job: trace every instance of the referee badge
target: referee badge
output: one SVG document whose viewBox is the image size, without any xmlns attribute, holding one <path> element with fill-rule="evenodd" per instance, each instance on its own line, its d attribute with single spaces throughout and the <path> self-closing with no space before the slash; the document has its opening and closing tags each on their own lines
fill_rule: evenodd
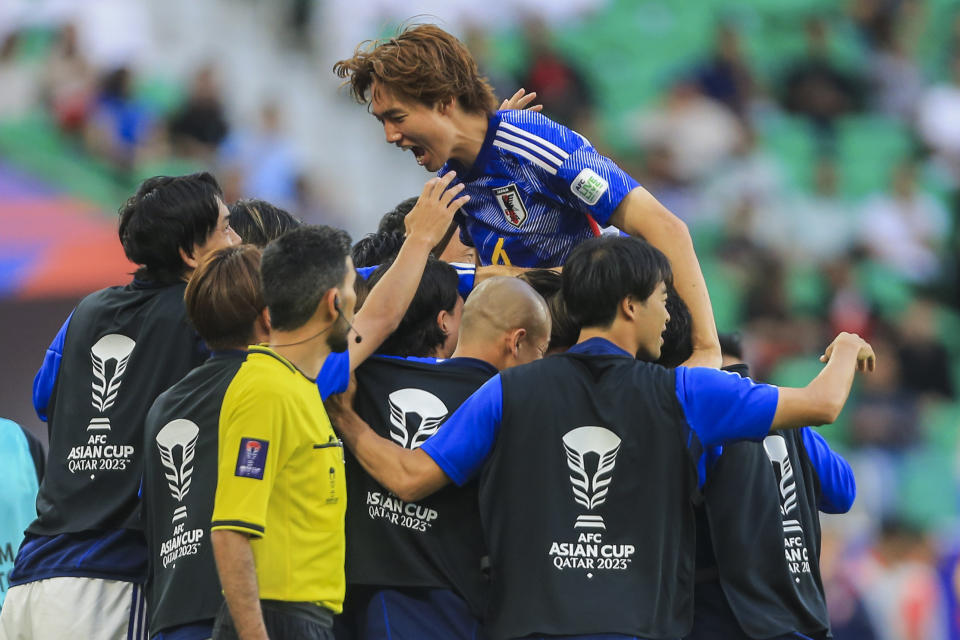
<svg viewBox="0 0 960 640">
<path fill-rule="evenodd" d="M 250 438 L 241 438 L 235 474 L 238 477 L 245 477 L 262 480 L 264 476 L 265 464 L 269 445 L 269 441 Z"/>
<path fill-rule="evenodd" d="M 505 217 L 510 224 L 518 228 L 524 223 L 528 215 L 516 184 L 512 182 L 510 185 L 494 188 L 493 191 L 495 198 Z"/>
</svg>

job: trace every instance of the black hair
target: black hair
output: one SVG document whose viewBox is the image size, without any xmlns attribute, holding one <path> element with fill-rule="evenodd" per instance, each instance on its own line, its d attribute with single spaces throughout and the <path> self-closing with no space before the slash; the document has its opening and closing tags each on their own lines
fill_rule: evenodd
<svg viewBox="0 0 960 640">
<path fill-rule="evenodd" d="M 263 253 L 260 272 L 264 299 L 269 311 L 272 328 L 279 330 L 292 330 L 303 326 L 314 314 L 321 299 L 327 291 L 344 283 L 346 276 L 350 245 L 350 237 L 345 231 L 321 225 L 304 225 L 288 232 L 269 243 Z"/>
<path fill-rule="evenodd" d="M 672 271 L 668 260 L 663 253 L 645 241 L 634 237 L 602 236 L 587 240 L 574 249 L 564 265 L 562 275 L 562 294 L 570 315 L 581 327 L 609 327 L 616 317 L 617 309 L 623 299 L 631 295 L 639 301 L 646 301 L 661 282 L 672 285 Z"/>
<path fill-rule="evenodd" d="M 263 248 L 270 242 L 289 230 L 301 226 L 303 222 L 285 210 L 275 206 L 266 201 L 257 199 L 241 199 L 229 207 L 230 213 L 230 225 L 245 244 L 252 244 L 258 247 Z"/>
<path fill-rule="evenodd" d="M 718 337 L 722 354 L 730 356 L 734 358 L 742 360 L 743 358 L 742 335 L 738 332 L 728 332 L 730 333 L 721 332 Z"/>
<path fill-rule="evenodd" d="M 545 300 L 551 317 L 551 331 L 548 346 L 548 351 L 565 351 L 577 343 L 580 331 L 580 325 L 575 322 L 568 312 L 562 295 L 559 291 Z"/>
<path fill-rule="evenodd" d="M 163 283 L 179 281 L 187 269 L 178 250 L 192 254 L 195 245 L 203 245 L 211 233 L 216 229 L 219 218 L 219 203 L 222 199 L 222 189 L 210 173 L 204 172 L 178 177 L 157 176 L 147 179 L 140 186 L 135 195 L 128 199 L 120 209 L 118 234 L 127 258 L 140 267 L 134 275 L 139 279 Z"/>
<path fill-rule="evenodd" d="M 405 233 L 405 217 L 414 208 L 419 198 L 415 196 L 404 200 L 397 205 L 393 210 L 383 215 L 379 223 L 377 231 L 379 233 L 396 232 Z"/>
<path fill-rule="evenodd" d="M 357 268 L 381 265 L 394 259 L 399 252 L 404 242 L 404 232 L 400 231 L 387 231 L 368 234 L 354 245 L 351 250 L 351 255 Z"/>
<path fill-rule="evenodd" d="M 443 345 L 447 336 L 437 323 L 437 316 L 442 311 L 453 312 L 458 299 L 458 276 L 456 270 L 448 264 L 430 257 L 426 264 L 416 293 L 398 327 L 378 348 L 377 353 L 390 355 L 428 357 L 434 354 L 437 348 Z M 390 267 L 390 262 L 380 266 L 369 278 L 368 283 L 372 290 Z"/>
<path fill-rule="evenodd" d="M 692 319 L 688 307 L 676 291 L 674 287 L 669 285 L 666 303 L 666 309 L 669 314 L 670 318 L 662 335 L 663 339 L 660 356 L 657 363 L 665 367 L 677 367 L 690 358 L 693 352 L 692 333 Z"/>
<path fill-rule="evenodd" d="M 546 300 L 559 293 L 561 289 L 562 283 L 560 274 L 550 269 L 529 269 L 516 276 L 528 284 L 539 294 Z"/>
</svg>

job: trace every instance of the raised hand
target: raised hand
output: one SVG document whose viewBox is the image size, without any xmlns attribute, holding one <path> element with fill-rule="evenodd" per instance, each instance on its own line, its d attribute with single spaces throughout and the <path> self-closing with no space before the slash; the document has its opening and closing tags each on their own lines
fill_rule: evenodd
<svg viewBox="0 0 960 640">
<path fill-rule="evenodd" d="M 458 196 L 465 187 L 462 183 L 449 187 L 457 175 L 453 170 L 441 177 L 434 177 L 426 183 L 416 205 L 405 218 L 405 226 L 407 238 L 425 241 L 430 247 L 434 247 L 443 240 L 457 210 L 470 199 L 469 195 Z"/>
<path fill-rule="evenodd" d="M 528 106 L 537 96 L 537 92 L 526 93 L 524 88 L 520 88 L 512 97 L 503 101 L 498 110 L 522 110 L 524 109 L 538 112 L 542 110 L 542 105 L 538 104 Z"/>
<path fill-rule="evenodd" d="M 858 335 L 853 333 L 841 332 L 826 349 L 824 353 L 820 358 L 821 362 L 827 363 L 837 349 L 857 349 L 857 369 L 862 372 L 870 371 L 871 372 L 875 369 L 876 357 L 871 345 L 864 340 Z"/>
</svg>

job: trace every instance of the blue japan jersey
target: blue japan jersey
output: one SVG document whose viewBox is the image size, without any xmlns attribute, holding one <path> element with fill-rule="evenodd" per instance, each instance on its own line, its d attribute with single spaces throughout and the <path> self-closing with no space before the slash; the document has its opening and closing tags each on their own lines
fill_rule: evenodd
<svg viewBox="0 0 960 640">
<path fill-rule="evenodd" d="M 597 235 L 626 195 L 639 184 L 611 160 L 599 154 L 584 137 L 536 112 L 506 109 L 491 116 L 486 137 L 473 167 L 468 170 L 454 161 L 449 162 L 438 172 L 441 176 L 454 168 L 458 174 L 456 182 L 463 182 L 470 201 L 462 208 L 461 236 L 465 243 L 475 246 L 482 265 L 503 264 L 529 268 L 561 266 L 572 249 L 581 242 Z"/>
</svg>

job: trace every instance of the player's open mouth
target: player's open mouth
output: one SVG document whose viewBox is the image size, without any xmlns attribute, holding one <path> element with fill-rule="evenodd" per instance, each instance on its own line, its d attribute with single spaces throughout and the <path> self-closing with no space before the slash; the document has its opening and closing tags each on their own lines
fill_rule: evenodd
<svg viewBox="0 0 960 640">
<path fill-rule="evenodd" d="M 413 146 L 411 149 L 419 165 L 423 166 L 424 162 L 424 158 L 426 150 L 421 147 L 417 146 Z"/>
</svg>

